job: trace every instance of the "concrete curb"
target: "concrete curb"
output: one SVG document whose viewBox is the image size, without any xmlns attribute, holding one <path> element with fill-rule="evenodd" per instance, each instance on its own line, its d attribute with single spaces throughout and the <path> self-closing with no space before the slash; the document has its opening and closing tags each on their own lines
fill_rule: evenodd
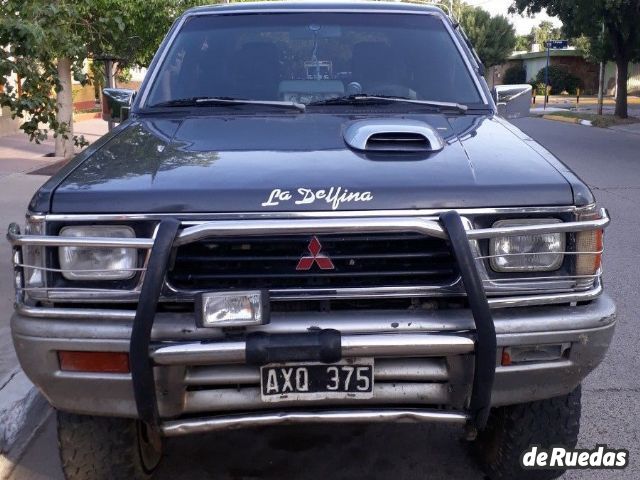
<svg viewBox="0 0 640 480">
<path fill-rule="evenodd" d="M 49 404 L 29 380 L 21 369 L 16 369 L 0 388 L 0 479 L 8 478 L 33 436 L 39 429 L 46 419 L 50 410 Z"/>
<path fill-rule="evenodd" d="M 548 120 L 557 121 L 566 123 L 577 124 L 590 127 L 593 126 L 591 121 L 578 118 L 568 117 L 557 115 L 549 114 L 551 115 L 543 115 L 542 118 Z"/>
</svg>

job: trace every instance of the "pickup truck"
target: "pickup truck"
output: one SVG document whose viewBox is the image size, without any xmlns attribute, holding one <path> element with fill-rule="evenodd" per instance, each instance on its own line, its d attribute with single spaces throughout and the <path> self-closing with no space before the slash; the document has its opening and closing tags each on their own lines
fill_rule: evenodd
<svg viewBox="0 0 640 480">
<path fill-rule="evenodd" d="M 507 120 L 529 112 L 532 92 L 527 84 L 487 88 L 483 67 L 460 26 L 439 8 L 410 3 L 289 3 L 267 2 L 201 7 L 186 11 L 170 29 L 138 91 L 105 90 L 104 118 L 120 124 L 80 154 L 36 192 L 28 208 L 24 232 L 16 223 L 8 227 L 15 271 L 16 309 L 11 321 L 14 345 L 24 371 L 57 411 L 59 446 L 67 479 L 148 479 L 161 460 L 163 438 L 249 427 L 302 423 L 438 422 L 459 428 L 490 479 L 555 479 L 563 470 L 523 470 L 521 456 L 530 445 L 575 447 L 579 430 L 581 382 L 604 358 L 615 327 L 615 305 L 603 291 L 601 259 L 608 216 L 587 187 L 570 169 Z"/>
</svg>

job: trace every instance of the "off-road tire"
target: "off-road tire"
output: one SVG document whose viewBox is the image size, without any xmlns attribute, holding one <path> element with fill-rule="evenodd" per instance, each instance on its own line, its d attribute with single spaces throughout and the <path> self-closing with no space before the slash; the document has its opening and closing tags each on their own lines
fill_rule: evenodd
<svg viewBox="0 0 640 480">
<path fill-rule="evenodd" d="M 581 406 L 581 387 L 579 386 L 567 395 L 529 403 L 492 409 L 487 426 L 478 436 L 472 447 L 481 467 L 491 480 L 550 480 L 559 477 L 566 470 L 523 470 L 520 463 L 523 453 L 532 445 L 538 445 L 542 448 L 549 448 L 553 446 L 575 447 L 579 431 Z"/>
<path fill-rule="evenodd" d="M 59 452 L 64 473 L 66 480 L 149 480 L 161 460 L 161 443 L 159 437 L 155 437 L 153 441 L 149 441 L 147 429 L 141 422 L 129 419 L 78 415 L 57 411 Z"/>
</svg>

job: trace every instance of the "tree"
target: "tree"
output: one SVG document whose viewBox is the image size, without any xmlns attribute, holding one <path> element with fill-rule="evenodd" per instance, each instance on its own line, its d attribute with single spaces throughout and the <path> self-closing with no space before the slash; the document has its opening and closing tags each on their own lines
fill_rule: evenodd
<svg viewBox="0 0 640 480">
<path fill-rule="evenodd" d="M 505 71 L 503 79 L 503 83 L 507 85 L 522 84 L 527 83 L 526 74 L 526 69 L 521 65 L 513 65 Z"/>
<path fill-rule="evenodd" d="M 464 5 L 461 9 L 459 21 L 461 25 L 477 52 L 480 58 L 486 67 L 502 64 L 512 53 L 516 44 L 516 39 L 515 30 L 506 17 L 500 15 L 492 17 L 489 13 L 481 8 Z"/>
<path fill-rule="evenodd" d="M 21 127 L 35 142 L 43 141 L 51 130 L 56 140 L 56 155 L 67 157 L 73 155 L 73 145 L 84 142 L 73 135 L 72 107 L 72 76 L 83 83 L 89 81 L 83 70 L 86 60 L 95 56 L 107 54 L 122 59 L 122 64 L 143 65 L 149 61 L 174 18 L 188 6 L 206 2 L 194 0 L 148 0 L 144 2 L 131 2 L 127 0 L 62 0 L 54 2 L 47 0 L 0 0 L 0 79 L 16 75 L 21 83 L 22 94 L 18 96 L 18 89 L 7 84 L 0 96 L 0 105 L 9 107 L 13 115 L 25 120 Z"/>
<path fill-rule="evenodd" d="M 627 84 L 629 63 L 640 58 L 640 0 L 516 0 L 510 10 L 533 15 L 545 7 L 549 15 L 556 16 L 563 22 L 564 32 L 570 37 L 586 36 L 589 40 L 591 47 L 591 55 L 599 60 L 613 59 L 617 66 L 617 91 L 615 115 L 621 118 L 628 118 L 627 99 Z M 605 34 L 601 35 L 603 24 Z"/>
<path fill-rule="evenodd" d="M 531 46 L 531 43 L 528 35 L 517 35 L 516 37 L 516 41 L 515 50 L 518 51 L 529 51 Z"/>
<path fill-rule="evenodd" d="M 561 28 L 556 28 L 553 23 L 547 20 L 542 20 L 537 27 L 533 27 L 530 32 L 529 37 L 530 44 L 536 44 L 540 45 L 544 47 L 547 41 L 557 39 L 561 39 L 562 35 Z"/>
</svg>

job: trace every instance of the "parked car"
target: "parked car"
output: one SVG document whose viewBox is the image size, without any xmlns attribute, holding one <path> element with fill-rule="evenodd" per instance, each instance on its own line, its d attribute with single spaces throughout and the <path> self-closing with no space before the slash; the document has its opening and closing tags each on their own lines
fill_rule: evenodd
<svg viewBox="0 0 640 480">
<path fill-rule="evenodd" d="M 162 438 L 247 427 L 300 423 L 440 422 L 461 428 L 490 478 L 554 479 L 561 470 L 521 470 L 520 457 L 529 445 L 575 447 L 579 428 L 581 381 L 605 356 L 615 325 L 615 305 L 603 291 L 601 272 L 603 232 L 610 220 L 585 184 L 560 161 L 504 118 L 529 112 L 530 85 L 511 85 L 488 91 L 483 68 L 460 27 L 436 7 L 400 3 L 270 3 L 225 5 L 190 9 L 171 27 L 139 91 L 106 90 L 105 118 L 121 124 L 84 151 L 36 192 L 29 206 L 24 234 L 15 223 L 9 228 L 15 270 L 16 310 L 12 320 L 13 342 L 24 371 L 57 411 L 59 444 L 67 479 L 148 478 L 161 460 Z"/>
</svg>

